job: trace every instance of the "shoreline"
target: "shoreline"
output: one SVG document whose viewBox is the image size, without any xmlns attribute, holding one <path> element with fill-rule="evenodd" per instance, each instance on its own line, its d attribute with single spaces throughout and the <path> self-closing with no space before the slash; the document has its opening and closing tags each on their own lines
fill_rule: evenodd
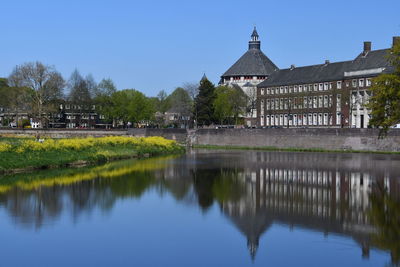
<svg viewBox="0 0 400 267">
<path fill-rule="evenodd" d="M 243 150 L 266 151 L 289 152 L 307 152 L 330 153 L 353 153 L 374 154 L 385 154 L 400 155 L 400 152 L 390 151 L 378 151 L 356 150 L 333 150 L 317 148 L 283 148 L 263 146 L 259 147 L 246 146 L 226 145 L 192 145 L 192 148 L 197 149 L 208 149 L 213 150 L 211 149 L 220 150 Z"/>
</svg>

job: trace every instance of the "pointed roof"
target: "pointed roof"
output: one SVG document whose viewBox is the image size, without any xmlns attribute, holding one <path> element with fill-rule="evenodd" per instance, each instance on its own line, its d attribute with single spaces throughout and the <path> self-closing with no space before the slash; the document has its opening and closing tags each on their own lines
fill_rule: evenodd
<svg viewBox="0 0 400 267">
<path fill-rule="evenodd" d="M 252 76 L 250 75 L 259 76 L 257 75 L 264 76 L 268 76 L 276 70 L 278 70 L 278 68 L 261 50 L 255 49 L 250 49 L 233 65 L 222 75 L 222 77 L 231 76 Z"/>
<path fill-rule="evenodd" d="M 251 36 L 253 38 L 257 38 L 257 40 L 259 36 L 255 26 L 254 25 L 254 29 L 253 32 Z"/>
<path fill-rule="evenodd" d="M 260 46 L 260 42 L 258 39 L 258 34 L 256 28 L 254 28 L 251 38 L 249 42 L 249 50 L 221 76 L 223 77 L 236 76 L 267 76 L 279 68 L 261 51 Z"/>
</svg>

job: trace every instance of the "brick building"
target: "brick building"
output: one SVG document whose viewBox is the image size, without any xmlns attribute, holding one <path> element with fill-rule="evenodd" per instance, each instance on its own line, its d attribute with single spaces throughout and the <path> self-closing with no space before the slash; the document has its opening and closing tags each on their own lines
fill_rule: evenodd
<svg viewBox="0 0 400 267">
<path fill-rule="evenodd" d="M 372 79 L 383 73 L 389 73 L 394 70 L 387 59 L 391 49 L 371 50 L 371 42 L 364 42 L 363 50 L 354 60 L 348 61 L 331 63 L 327 60 L 323 64 L 301 67 L 290 66 L 290 68 L 277 70 L 270 74 L 267 79 L 257 86 L 257 125 L 263 127 L 273 126 L 306 127 L 345 127 L 364 128 L 368 127 L 371 112 L 365 106 L 371 94 L 369 89 L 372 84 Z M 393 45 L 400 41 L 400 37 L 393 37 Z"/>
</svg>

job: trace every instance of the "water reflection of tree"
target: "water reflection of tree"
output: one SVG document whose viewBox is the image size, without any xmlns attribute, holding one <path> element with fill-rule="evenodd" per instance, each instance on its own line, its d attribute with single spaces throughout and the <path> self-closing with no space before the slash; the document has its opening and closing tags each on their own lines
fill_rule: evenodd
<svg viewBox="0 0 400 267">
<path fill-rule="evenodd" d="M 208 169 L 204 170 L 197 170 L 194 181 L 194 186 L 198 199 L 198 203 L 203 210 L 207 210 L 214 202 L 216 199 L 220 202 L 231 200 L 238 200 L 243 193 L 244 195 L 244 188 L 239 179 L 237 170 L 221 169 Z"/>
<path fill-rule="evenodd" d="M 396 266 L 400 265 L 400 203 L 399 199 L 391 195 L 380 185 L 375 192 L 370 196 L 371 202 L 371 207 L 369 215 L 371 223 L 377 227 L 377 233 L 373 235 L 373 243 L 378 247 L 385 250 L 390 250 L 392 261 Z"/>
</svg>

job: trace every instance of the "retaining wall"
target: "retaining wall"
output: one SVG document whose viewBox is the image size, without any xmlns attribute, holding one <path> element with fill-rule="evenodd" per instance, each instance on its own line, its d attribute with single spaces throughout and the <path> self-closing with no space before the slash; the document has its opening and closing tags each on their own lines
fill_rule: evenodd
<svg viewBox="0 0 400 267">
<path fill-rule="evenodd" d="M 387 137 L 382 139 L 378 139 L 379 130 L 375 129 L 198 129 L 192 141 L 193 144 L 204 145 L 217 145 L 257 147 L 297 148 L 312 149 L 341 150 L 381 151 L 389 151 L 396 152 L 400 151 L 400 130 L 394 130 L 390 131 Z"/>
</svg>

